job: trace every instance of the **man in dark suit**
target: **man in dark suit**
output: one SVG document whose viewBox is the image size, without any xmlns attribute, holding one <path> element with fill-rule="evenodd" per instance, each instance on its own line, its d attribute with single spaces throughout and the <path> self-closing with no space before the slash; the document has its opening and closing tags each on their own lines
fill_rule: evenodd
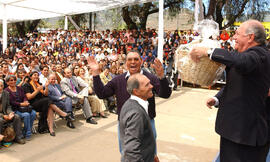
<svg viewBox="0 0 270 162">
<path fill-rule="evenodd" d="M 25 144 L 25 140 L 23 138 L 21 123 L 21 119 L 20 119 L 19 115 L 15 114 L 12 110 L 9 100 L 9 94 L 8 92 L 3 90 L 4 86 L 3 82 L 4 81 L 0 80 L 0 135 L 4 124 L 11 123 L 12 123 L 14 130 L 16 134 L 15 141 L 20 144 Z"/>
<path fill-rule="evenodd" d="M 138 73 L 130 76 L 127 82 L 127 91 L 132 95 L 124 104 L 120 113 L 120 119 L 119 123 L 121 144 L 122 149 L 122 155 L 121 160 L 122 162 L 141 161 L 150 162 L 154 162 L 156 144 L 150 122 L 150 118 L 148 115 L 148 103 L 147 99 L 153 96 L 152 90 L 153 86 L 151 84 L 149 79 L 144 75 Z"/>
<path fill-rule="evenodd" d="M 71 98 L 64 95 L 59 84 L 56 84 L 56 77 L 54 73 L 52 74 L 50 74 L 48 80 L 49 78 L 48 95 L 48 96 L 53 102 L 56 106 L 62 109 L 66 112 L 70 114 L 72 114 L 72 101 Z M 72 121 L 68 120 L 67 121 L 67 126 L 71 128 L 75 128 Z M 71 119 L 74 120 L 75 120 L 73 116 L 74 115 L 71 115 Z"/>
<path fill-rule="evenodd" d="M 266 107 L 265 102 L 268 93 L 270 82 L 270 54 L 265 45 L 266 36 L 264 27 L 261 23 L 255 20 L 250 20 L 241 24 L 234 35 L 236 52 L 232 52 L 222 49 L 195 48 L 190 52 L 191 58 L 195 61 L 200 61 L 200 57 L 210 57 L 212 60 L 226 65 L 226 86 L 213 98 L 208 99 L 207 106 L 210 107 L 215 105 L 219 107 L 216 120 L 216 132 L 221 136 L 220 149 L 220 162 L 265 162 L 267 153 L 269 148 L 269 126 L 270 112 Z"/>
</svg>

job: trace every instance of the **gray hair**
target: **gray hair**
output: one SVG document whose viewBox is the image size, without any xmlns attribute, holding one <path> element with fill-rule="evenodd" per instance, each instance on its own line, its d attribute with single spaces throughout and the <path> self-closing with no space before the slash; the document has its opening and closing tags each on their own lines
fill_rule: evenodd
<svg viewBox="0 0 270 162">
<path fill-rule="evenodd" d="M 135 89 L 139 89 L 140 84 L 137 76 L 139 75 L 137 74 L 133 74 L 135 75 L 130 76 L 127 82 L 127 90 L 129 94 L 133 94 L 133 90 Z"/>
<path fill-rule="evenodd" d="M 254 41 L 260 44 L 261 45 L 265 45 L 266 41 L 266 33 L 264 27 L 259 23 L 254 23 L 255 20 L 249 20 L 250 23 L 249 23 L 248 27 L 245 32 L 245 34 L 254 34 Z"/>
<path fill-rule="evenodd" d="M 56 77 L 56 74 L 54 73 L 50 73 L 48 77 L 48 78 L 52 78 L 50 77 L 54 76 Z"/>
<path fill-rule="evenodd" d="M 8 75 L 5 79 L 6 83 L 7 82 L 12 78 L 16 80 L 17 79 L 15 75 Z"/>
</svg>

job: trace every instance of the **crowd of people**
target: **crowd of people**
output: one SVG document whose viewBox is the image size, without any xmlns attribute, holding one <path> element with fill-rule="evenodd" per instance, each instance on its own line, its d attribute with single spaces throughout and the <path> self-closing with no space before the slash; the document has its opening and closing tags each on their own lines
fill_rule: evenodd
<svg viewBox="0 0 270 162">
<path fill-rule="evenodd" d="M 4 51 L 0 48 L 1 55 L 0 60 L 0 91 L 1 95 L 0 124 L 0 130 L 12 121 L 16 136 L 15 141 L 24 145 L 25 140 L 31 140 L 32 133 L 36 131 L 33 128 L 33 123 L 39 113 L 37 132 L 42 133 L 50 133 L 51 137 L 56 135 L 53 129 L 54 117 L 54 112 L 66 119 L 68 128 L 75 128 L 73 123 L 75 119 L 73 109 L 81 105 L 87 123 L 96 124 L 95 117 L 107 118 L 105 111 L 107 110 L 112 113 L 116 113 L 116 100 L 114 96 L 109 97 L 105 99 L 99 99 L 94 90 L 92 72 L 90 67 L 87 62 L 88 57 L 94 57 L 98 63 L 101 70 L 100 79 L 105 86 L 112 79 L 117 76 L 126 72 L 125 61 L 127 53 L 132 50 L 139 51 L 143 62 L 142 69 L 155 75 L 154 60 L 157 56 L 158 35 L 155 29 L 137 30 L 119 30 L 93 31 L 85 30 L 75 31 L 59 30 L 51 30 L 46 33 L 39 33 L 37 32 L 29 33 L 24 37 L 19 37 L 15 36 L 9 37 L 8 46 Z M 187 31 L 177 31 L 171 32 L 165 32 L 164 43 L 163 63 L 164 73 L 168 78 L 172 76 L 174 57 L 175 52 L 179 45 L 189 43 L 196 39 L 199 35 L 191 30 Z M 234 44 L 233 37 L 223 30 L 218 40 L 220 40 L 223 47 L 229 50 L 233 50 Z M 178 81 L 177 74 L 174 78 L 175 85 L 174 90 L 177 89 Z M 24 128 L 19 123 L 19 118 L 23 118 Z M 5 137 L 0 135 L 0 139 Z"/>
</svg>

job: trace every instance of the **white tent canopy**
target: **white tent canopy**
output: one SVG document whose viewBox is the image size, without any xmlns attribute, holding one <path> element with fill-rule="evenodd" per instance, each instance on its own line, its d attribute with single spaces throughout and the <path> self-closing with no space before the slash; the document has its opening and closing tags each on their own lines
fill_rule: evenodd
<svg viewBox="0 0 270 162">
<path fill-rule="evenodd" d="M 7 23 L 14 22 L 24 21 L 29 20 L 42 19 L 56 17 L 86 13 L 100 11 L 120 7 L 142 3 L 151 2 L 155 0 L 0 0 L 0 20 L 3 25 L 3 51 L 7 46 Z M 158 58 L 162 61 L 163 51 L 163 46 L 161 42 L 163 42 L 163 4 L 164 4 L 163 0 L 159 0 L 160 6 L 159 16 L 161 16 L 161 19 L 159 19 L 160 28 L 159 29 L 159 40 Z"/>
<path fill-rule="evenodd" d="M 114 8 L 137 4 L 140 3 L 144 3 L 154 1 L 152 0 L 0 0 L 0 20 L 6 18 L 8 23 L 11 22 L 22 21 L 29 20 L 40 19 L 70 15 L 93 12 Z"/>
</svg>

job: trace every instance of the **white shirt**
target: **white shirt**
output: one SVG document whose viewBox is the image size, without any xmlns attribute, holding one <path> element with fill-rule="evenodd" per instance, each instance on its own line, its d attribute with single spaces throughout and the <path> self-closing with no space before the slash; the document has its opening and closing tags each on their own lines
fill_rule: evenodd
<svg viewBox="0 0 270 162">
<path fill-rule="evenodd" d="M 148 101 L 146 101 L 134 95 L 131 95 L 130 99 L 132 99 L 138 102 L 145 110 L 148 115 L 148 105 L 149 105 Z"/>
<path fill-rule="evenodd" d="M 39 79 L 39 80 L 42 85 L 42 86 L 46 86 L 45 85 L 48 80 L 43 74 L 40 74 Z"/>
<path fill-rule="evenodd" d="M 130 72 L 128 70 L 127 73 L 125 77 L 126 78 L 130 76 Z M 143 71 L 141 69 L 140 74 L 143 74 Z"/>
</svg>

